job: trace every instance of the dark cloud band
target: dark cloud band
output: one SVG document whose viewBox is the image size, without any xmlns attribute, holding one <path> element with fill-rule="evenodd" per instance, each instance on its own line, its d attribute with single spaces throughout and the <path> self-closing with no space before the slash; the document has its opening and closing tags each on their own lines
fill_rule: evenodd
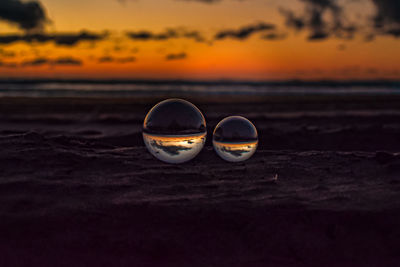
<svg viewBox="0 0 400 267">
<path fill-rule="evenodd" d="M 375 15 L 370 18 L 366 18 L 365 21 L 354 23 L 350 23 L 345 13 L 350 13 L 355 11 L 345 6 L 351 1 L 344 2 L 337 0 L 298 0 L 305 4 L 304 10 L 301 14 L 285 9 L 280 9 L 281 14 L 285 17 L 285 23 L 287 27 L 296 31 L 302 31 L 304 30 L 309 32 L 308 38 L 310 41 L 319 40 L 323 40 L 332 37 L 343 39 L 352 39 L 357 33 L 364 35 L 366 40 L 371 40 L 377 35 L 390 35 L 396 37 L 400 37 L 400 1 L 396 0 L 362 0 L 365 2 L 371 2 L 375 7 Z"/>
<path fill-rule="evenodd" d="M 374 18 L 374 25 L 375 29 L 378 34 L 384 34 L 391 35 L 396 37 L 400 37 L 400 1 L 396 0 L 372 0 L 376 8 L 376 15 Z"/>
<path fill-rule="evenodd" d="M 276 29 L 276 25 L 274 24 L 261 22 L 257 24 L 244 26 L 238 29 L 226 29 L 219 32 L 215 34 L 214 39 L 216 40 L 220 40 L 228 38 L 238 39 L 239 40 L 243 40 L 248 38 L 253 34 L 266 31 L 274 30 Z"/>
<path fill-rule="evenodd" d="M 287 27 L 296 30 L 296 31 L 305 30 L 309 31 L 308 39 L 311 41 L 316 40 L 322 40 L 333 36 L 338 38 L 347 39 L 352 39 L 357 31 L 357 27 L 353 24 L 348 23 L 343 11 L 343 7 L 339 5 L 337 0 L 299 0 L 306 5 L 302 14 L 296 14 L 290 10 L 281 9 L 280 12 L 285 18 L 285 23 Z"/>
<path fill-rule="evenodd" d="M 40 2 L 36 1 L 7 0 L 0 0 L 0 20 L 3 20 L 9 23 L 16 24 L 20 28 L 24 30 L 41 29 L 49 20 L 47 17 L 46 12 Z"/>
<path fill-rule="evenodd" d="M 0 44 L 9 44 L 17 42 L 34 43 L 40 43 L 53 42 L 58 45 L 72 46 L 77 44 L 82 41 L 99 41 L 105 39 L 108 33 L 97 34 L 99 33 L 92 33 L 83 31 L 79 33 L 63 33 L 49 34 L 45 33 L 31 34 L 8 34 L 0 35 Z"/>
<path fill-rule="evenodd" d="M 165 31 L 160 33 L 156 33 L 149 31 L 128 32 L 127 35 L 130 39 L 137 41 L 163 41 L 171 39 L 183 38 L 187 39 L 191 39 L 198 42 L 203 42 L 206 40 L 205 39 L 199 31 L 189 31 L 185 29 L 181 28 L 176 28 L 178 29 L 169 28 L 171 29 L 166 29 Z"/>
<path fill-rule="evenodd" d="M 79 66 L 83 65 L 83 62 L 79 59 L 74 58 L 69 56 L 67 57 L 62 57 L 54 59 L 49 59 L 44 57 L 36 58 L 32 60 L 27 60 L 22 62 L 20 66 L 27 67 L 37 67 L 45 65 L 49 65 L 56 66 L 54 65 L 74 66 Z"/>
</svg>

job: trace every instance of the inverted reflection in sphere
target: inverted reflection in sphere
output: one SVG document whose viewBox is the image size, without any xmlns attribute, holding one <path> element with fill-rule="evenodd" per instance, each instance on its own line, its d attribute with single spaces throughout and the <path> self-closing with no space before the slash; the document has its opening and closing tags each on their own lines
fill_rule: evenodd
<svg viewBox="0 0 400 267">
<path fill-rule="evenodd" d="M 180 99 L 169 99 L 161 102 L 154 106 L 149 112 L 144 120 L 143 131 L 143 137 L 145 145 L 151 154 L 160 160 L 169 163 L 182 163 L 192 159 L 203 149 L 206 138 L 206 123 L 204 117 L 199 109 L 190 102 Z"/>
<path fill-rule="evenodd" d="M 255 126 L 246 118 L 239 116 L 232 116 L 226 118 L 219 122 L 214 131 L 213 136 L 213 146 L 218 155 L 225 160 L 232 162 L 240 162 L 248 159 L 255 153 L 258 143 L 258 135 Z"/>
</svg>

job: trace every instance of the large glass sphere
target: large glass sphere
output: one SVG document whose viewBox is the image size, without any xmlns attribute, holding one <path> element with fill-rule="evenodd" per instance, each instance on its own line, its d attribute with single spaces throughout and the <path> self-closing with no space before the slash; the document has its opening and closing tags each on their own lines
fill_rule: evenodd
<svg viewBox="0 0 400 267">
<path fill-rule="evenodd" d="M 240 162 L 248 159 L 255 153 L 258 143 L 258 135 L 255 126 L 246 118 L 239 116 L 230 116 L 219 122 L 214 131 L 213 136 L 213 145 L 215 150 L 220 157 L 227 161 L 234 162 Z"/>
<path fill-rule="evenodd" d="M 200 110 L 190 102 L 180 99 L 169 99 L 161 102 L 154 106 L 149 112 L 145 118 L 143 128 L 143 137 L 145 145 L 151 154 L 160 160 L 169 163 L 182 163 L 193 159 L 202 149 L 205 143 L 206 137 L 206 124 L 205 119 Z"/>
</svg>

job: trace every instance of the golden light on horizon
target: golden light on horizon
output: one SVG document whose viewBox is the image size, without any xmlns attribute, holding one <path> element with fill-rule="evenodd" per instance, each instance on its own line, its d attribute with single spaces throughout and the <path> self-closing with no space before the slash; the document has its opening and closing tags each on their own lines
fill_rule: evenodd
<svg viewBox="0 0 400 267">
<path fill-rule="evenodd" d="M 38 33 L 34 31 L 25 32 L 12 23 L 3 23 L 5 29 L 0 37 L 0 78 L 14 77 L 57 78 L 96 78 L 195 79 L 248 79 L 252 80 L 317 79 L 378 79 L 382 78 L 395 79 L 400 78 L 400 52 L 398 48 L 398 40 L 392 36 L 378 36 L 372 41 L 366 42 L 362 32 L 353 38 L 328 38 L 317 41 L 307 40 L 308 31 L 294 32 L 286 28 L 284 19 L 278 9 L 280 5 L 286 5 L 294 10 L 302 10 L 303 4 L 297 0 L 286 0 L 278 3 L 272 0 L 267 4 L 262 0 L 230 2 L 224 1 L 214 4 L 179 1 L 128 1 L 122 4 L 117 1 L 106 0 L 98 1 L 57 1 L 41 0 L 41 4 L 46 11 L 50 20 L 43 34 L 50 39 L 54 35 L 73 34 L 78 35 L 76 43 L 70 44 L 57 43 L 52 39 L 45 41 L 25 41 L 23 35 Z M 367 18 L 374 14 L 374 6 L 370 3 L 363 5 L 349 4 L 349 10 L 361 10 Z M 239 36 L 245 31 L 262 23 L 275 25 L 272 31 L 255 30 L 244 37 Z M 87 39 L 78 40 L 82 30 L 99 36 L 106 31 L 107 37 L 96 40 Z M 238 37 L 215 39 L 216 33 L 224 31 L 230 32 L 235 31 Z M 150 34 L 148 38 L 133 39 L 126 35 L 130 32 Z M 23 38 L 19 41 L 6 41 L 9 35 Z M 171 30 L 179 33 L 164 37 Z M 275 39 L 262 39 L 269 34 Z"/>
</svg>

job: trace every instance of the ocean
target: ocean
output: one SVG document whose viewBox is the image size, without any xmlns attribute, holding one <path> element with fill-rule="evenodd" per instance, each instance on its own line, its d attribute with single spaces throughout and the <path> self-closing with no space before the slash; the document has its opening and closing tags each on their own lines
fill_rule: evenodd
<svg viewBox="0 0 400 267">
<path fill-rule="evenodd" d="M 240 95 L 257 96 L 280 95 L 396 95 L 400 95 L 400 82 L 394 81 L 349 81 L 333 82 L 329 81 L 309 82 L 296 81 L 274 82 L 248 82 L 214 81 L 205 82 L 197 81 L 146 81 L 142 80 L 132 81 L 118 80 L 116 81 L 110 80 L 18 80 L 4 80 L 0 82 L 0 97 L 104 97 L 108 98 L 117 97 L 122 97 L 181 96 L 236 96 Z"/>
</svg>

